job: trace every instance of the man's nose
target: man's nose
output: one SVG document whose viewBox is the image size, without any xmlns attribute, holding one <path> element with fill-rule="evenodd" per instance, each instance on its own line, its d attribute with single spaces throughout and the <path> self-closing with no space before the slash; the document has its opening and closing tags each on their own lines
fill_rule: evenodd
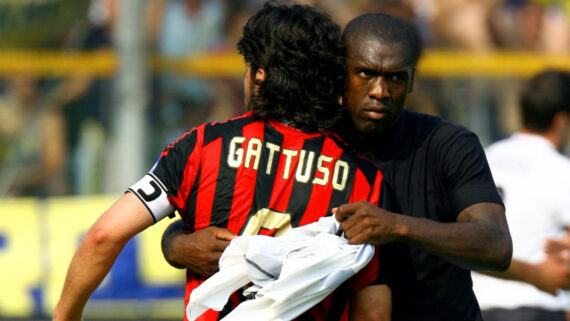
<svg viewBox="0 0 570 321">
<path fill-rule="evenodd" d="M 380 76 L 375 78 L 373 82 L 371 84 L 369 92 L 369 96 L 376 99 L 384 99 L 390 97 L 390 92 L 389 85 L 385 78 L 386 77 Z"/>
</svg>

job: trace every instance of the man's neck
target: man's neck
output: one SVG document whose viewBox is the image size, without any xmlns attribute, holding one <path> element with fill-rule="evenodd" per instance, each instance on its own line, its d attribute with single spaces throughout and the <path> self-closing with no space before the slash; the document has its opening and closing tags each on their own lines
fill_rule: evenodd
<svg viewBox="0 0 570 321">
<path fill-rule="evenodd" d="M 312 132 L 312 131 L 307 125 L 303 124 L 301 124 L 295 121 L 284 116 L 275 116 L 274 118 L 278 121 L 286 125 L 294 128 L 300 131 L 305 132 Z"/>
<path fill-rule="evenodd" d="M 557 134 L 553 131 L 549 130 L 542 132 L 537 131 L 526 128 L 521 128 L 520 133 L 540 136 L 548 141 L 558 150 L 561 148 L 561 141 Z"/>
</svg>

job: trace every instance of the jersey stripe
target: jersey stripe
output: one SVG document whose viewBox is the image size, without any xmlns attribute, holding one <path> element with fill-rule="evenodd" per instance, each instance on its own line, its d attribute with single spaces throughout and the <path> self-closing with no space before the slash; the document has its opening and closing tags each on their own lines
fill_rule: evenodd
<svg viewBox="0 0 570 321">
<path fill-rule="evenodd" d="M 345 149 L 343 154 L 340 156 L 340 160 L 349 164 L 354 164 L 348 168 L 348 172 L 346 172 L 346 167 L 342 166 L 339 166 L 337 175 L 331 179 L 338 184 L 342 183 L 344 186 L 344 190 L 333 189 L 333 192 L 331 196 L 331 201 L 329 205 L 328 212 L 331 212 L 333 207 L 337 207 L 342 204 L 348 202 L 350 194 L 355 185 L 354 180 L 355 175 L 357 168 L 359 164 L 360 159 L 356 158 L 352 159 L 346 149 Z M 346 176 L 346 180 L 343 184 L 343 182 Z M 337 145 L 340 142 L 336 141 Z"/>
<path fill-rule="evenodd" d="M 370 193 L 369 197 L 369 201 L 374 204 L 382 205 L 384 205 L 380 203 L 380 197 L 382 190 L 382 185 L 383 177 L 382 173 L 378 170 L 376 175 L 376 179 L 374 183 L 373 188 Z"/>
<path fill-rule="evenodd" d="M 318 320 L 313 316 L 312 310 L 310 310 L 305 312 L 296 318 L 295 321 L 314 321 Z"/>
<path fill-rule="evenodd" d="M 349 202 L 353 202 L 359 200 L 367 199 L 371 191 L 371 187 L 361 171 L 357 169 L 354 178 L 354 183 L 350 197 Z"/>
<path fill-rule="evenodd" d="M 301 182 L 295 181 L 294 186 L 293 193 L 295 197 L 294 201 L 289 202 L 287 210 L 288 213 L 304 213 L 303 216 L 294 215 L 292 218 L 292 226 L 299 226 L 301 219 L 308 213 L 305 213 L 311 209 L 308 207 L 315 204 L 311 201 L 318 194 L 319 203 L 328 203 L 329 200 L 327 196 L 320 195 L 318 192 L 320 185 L 313 184 L 312 179 L 314 176 L 316 170 L 318 158 L 323 148 L 323 145 L 326 139 L 323 137 L 306 139 L 303 149 L 307 151 L 306 152 L 303 159 L 299 161 L 299 168 L 295 171 L 299 170 L 302 176 L 310 165 L 310 171 L 309 180 L 306 182 Z M 313 160 L 309 162 L 311 152 Z"/>
<path fill-rule="evenodd" d="M 232 200 L 231 209 L 229 213 L 229 220 L 228 229 L 237 234 L 244 225 L 248 217 L 253 202 L 254 194 L 254 189 L 256 182 L 259 169 L 261 155 L 257 156 L 257 165 L 255 157 L 250 157 L 246 152 L 243 157 L 244 166 L 240 166 L 237 171 L 235 182 L 235 186 Z M 243 127 L 243 136 L 249 138 L 242 143 L 243 151 L 248 150 L 248 144 L 253 144 L 258 141 L 251 138 L 257 138 L 261 144 L 264 139 L 264 122 L 254 122 Z M 263 149 L 263 145 L 257 145 L 261 154 Z"/>
<path fill-rule="evenodd" d="M 333 194 L 333 188 L 331 183 L 334 170 L 334 159 L 339 159 L 343 152 L 330 138 L 326 137 L 323 144 L 320 154 L 333 158 L 333 162 L 322 162 L 322 166 L 328 169 L 329 182 L 325 185 L 313 184 L 313 189 L 311 195 L 311 199 L 303 215 L 299 225 L 304 225 L 318 220 L 322 215 L 322 213 L 326 213 L 326 215 L 330 215 L 330 201 Z M 323 172 L 317 172 L 314 177 L 323 178 L 327 175 Z M 340 194 L 346 194 L 343 189 Z"/>
<path fill-rule="evenodd" d="M 200 163 L 200 151 L 202 146 L 203 136 L 203 125 L 190 132 L 191 136 L 188 136 L 188 133 L 184 135 L 176 142 L 181 142 L 175 146 L 182 146 L 180 151 L 171 144 L 162 154 L 161 159 L 166 159 L 166 155 L 171 152 L 176 153 L 176 157 L 173 157 L 175 162 L 176 161 L 181 158 L 186 162 L 184 168 L 182 180 L 179 186 L 173 191 L 177 192 L 170 199 L 175 207 L 179 209 L 184 213 L 187 212 L 187 205 L 186 201 L 194 182 Z M 173 177 L 176 180 L 177 173 L 170 173 L 169 177 Z M 190 142 L 183 138 L 190 137 Z M 177 166 L 173 164 L 172 168 L 177 168 Z"/>
<path fill-rule="evenodd" d="M 344 146 L 346 150 L 350 150 L 353 154 L 354 158 L 350 161 L 356 163 L 363 172 L 364 176 L 368 179 L 368 184 L 370 185 L 374 184 L 377 173 L 375 173 L 379 171 L 377 167 L 373 166 L 373 167 L 367 166 L 373 161 L 355 152 L 353 148 L 349 146 L 335 134 L 331 133 L 329 137 L 335 141 L 340 146 Z"/>
<path fill-rule="evenodd" d="M 199 183 L 201 179 L 201 166 L 197 170 L 196 178 L 194 182 L 194 185 L 191 190 L 187 204 L 185 215 L 181 213 L 182 218 L 186 221 L 187 225 L 190 229 L 191 233 L 195 231 L 196 207 L 197 196 Z"/>
<path fill-rule="evenodd" d="M 350 292 L 348 286 L 348 282 L 344 282 L 329 295 L 326 299 L 330 300 L 329 308 L 326 319 L 322 320 L 323 321 L 349 320 L 348 313 L 349 311 L 348 302 L 346 299 L 347 296 L 350 296 Z"/>
<path fill-rule="evenodd" d="M 228 161 L 227 159 L 228 149 L 232 136 L 228 136 L 226 135 L 214 141 L 217 145 L 215 151 L 220 156 L 212 157 L 209 153 L 205 158 L 208 163 L 216 164 L 218 174 L 216 178 L 215 199 L 214 197 L 213 202 L 210 225 L 213 225 L 221 227 L 227 227 L 230 214 L 230 210 L 232 205 L 232 198 L 226 196 L 234 194 L 234 186 L 236 182 L 236 170 L 226 165 Z"/>
<path fill-rule="evenodd" d="M 187 306 L 190 297 L 191 291 L 197 287 L 204 282 L 204 279 L 199 278 L 188 269 L 186 271 L 186 288 L 184 302 L 184 306 Z M 206 313 L 196 319 L 196 321 L 215 321 L 219 313 L 210 309 L 209 313 Z M 185 312 L 184 313 L 184 321 L 189 321 Z"/>
<path fill-rule="evenodd" d="M 285 134 L 279 156 L 279 162 L 273 187 L 272 194 L 269 205 L 270 208 L 277 211 L 284 212 L 287 210 L 287 205 L 289 201 L 294 182 L 294 179 L 289 178 L 294 177 L 299 157 L 298 152 L 303 147 L 303 140 L 295 139 L 286 135 Z M 294 151 L 287 155 L 289 150 Z"/>
<path fill-rule="evenodd" d="M 206 146 L 203 147 L 203 155 L 206 156 L 201 158 L 201 177 L 198 189 L 196 204 L 195 229 L 199 230 L 210 225 L 213 204 L 216 188 L 217 179 L 211 179 L 218 177 L 218 172 L 221 155 L 221 149 L 222 139 L 218 138 Z"/>
<path fill-rule="evenodd" d="M 275 173 L 278 171 L 280 149 L 283 143 L 283 135 L 277 131 L 270 125 L 266 125 L 263 133 L 266 144 L 270 144 L 279 148 L 279 152 L 268 148 L 263 149 L 262 156 L 263 162 L 261 162 L 258 171 L 255 188 L 256 192 L 255 197 L 255 204 L 252 204 L 253 208 L 249 212 L 253 212 L 261 208 L 270 208 L 271 193 L 272 193 L 276 177 Z"/>
</svg>

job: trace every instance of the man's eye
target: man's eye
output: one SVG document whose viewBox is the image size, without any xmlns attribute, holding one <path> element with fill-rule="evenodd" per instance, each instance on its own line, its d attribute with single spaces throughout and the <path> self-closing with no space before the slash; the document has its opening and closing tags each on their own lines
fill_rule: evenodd
<svg viewBox="0 0 570 321">
<path fill-rule="evenodd" d="M 404 73 L 393 73 L 388 76 L 388 80 L 389 79 L 393 81 L 405 81 L 407 79 L 407 75 Z"/>
<path fill-rule="evenodd" d="M 363 70 L 359 72 L 359 75 L 362 77 L 366 78 L 370 78 L 372 75 L 373 74 L 369 71 Z"/>
</svg>

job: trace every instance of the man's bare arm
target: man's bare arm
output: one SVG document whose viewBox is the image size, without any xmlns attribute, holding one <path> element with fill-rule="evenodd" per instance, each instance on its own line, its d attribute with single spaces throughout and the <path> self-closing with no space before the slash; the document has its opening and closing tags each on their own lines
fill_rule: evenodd
<svg viewBox="0 0 570 321">
<path fill-rule="evenodd" d="M 453 263 L 466 269 L 477 270 L 501 271 L 507 269 L 510 263 L 512 255 L 512 243 L 503 207 L 499 204 L 489 203 L 481 203 L 475 204 L 465 209 L 459 214 L 456 222 L 450 223 L 444 223 L 422 218 L 417 218 L 390 212 L 366 202 L 356 202 L 339 206 L 336 212 L 337 219 L 342 222 L 341 226 L 352 244 L 357 244 L 368 242 L 376 245 L 396 241 L 429 251 L 447 259 Z"/>
<path fill-rule="evenodd" d="M 508 280 L 519 281 L 530 284 L 542 291 L 555 295 L 558 289 L 570 289 L 570 267 L 567 260 L 560 257 L 550 256 L 543 261 L 533 264 L 513 259 L 509 268 L 503 272 L 481 272 L 490 276 Z"/>
<path fill-rule="evenodd" d="M 481 272 L 483 273 L 498 278 L 523 282 L 530 284 L 545 292 L 555 295 L 558 289 L 566 290 L 570 290 L 570 235 L 568 232 L 565 237 L 561 239 L 550 239 L 546 241 L 545 248 L 545 259 L 537 263 L 530 263 L 518 260 L 513 258 L 510 267 L 504 272 Z"/>
<path fill-rule="evenodd" d="M 90 229 L 80 245 L 73 258 L 69 268 L 61 295 L 54 312 L 54 320 L 80 320 L 84 306 L 92 293 L 110 270 L 117 257 L 129 239 L 153 223 L 152 217 L 144 205 L 137 197 L 130 193 L 126 193 L 123 197 L 110 207 L 96 222 Z"/>
<path fill-rule="evenodd" d="M 391 295 L 391 291 L 387 285 L 371 285 L 355 293 L 353 299 L 354 304 L 352 309 L 351 320 L 358 321 L 387 321 L 391 320 L 391 312 L 392 308 Z"/>
</svg>

